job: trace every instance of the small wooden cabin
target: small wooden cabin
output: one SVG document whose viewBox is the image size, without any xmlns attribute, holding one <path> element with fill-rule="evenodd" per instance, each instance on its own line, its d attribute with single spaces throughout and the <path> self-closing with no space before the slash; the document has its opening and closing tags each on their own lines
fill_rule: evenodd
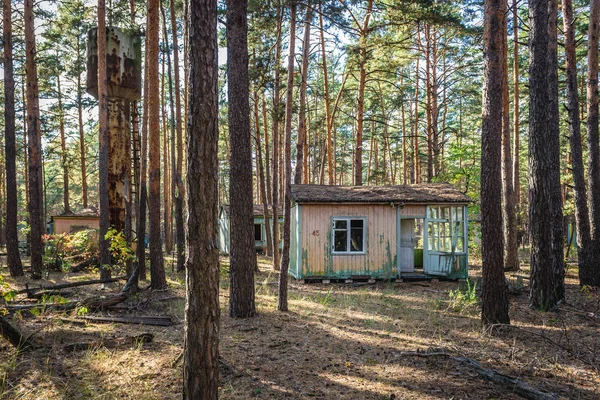
<svg viewBox="0 0 600 400">
<path fill-rule="evenodd" d="M 377 187 L 357 186 L 292 185 L 293 204 L 291 226 L 290 274 L 297 279 L 353 279 L 363 278 L 384 279 L 422 277 L 466 278 L 468 273 L 467 210 L 470 199 L 450 184 L 442 183 Z"/>
<path fill-rule="evenodd" d="M 75 233 L 82 230 L 91 229 L 99 229 L 99 214 L 97 209 L 93 208 L 87 208 L 75 213 L 76 212 L 70 212 L 52 216 L 50 224 L 51 226 L 51 232 L 55 234 L 68 233 Z"/>
<path fill-rule="evenodd" d="M 253 208 L 254 220 L 254 230 L 255 248 L 259 253 L 263 253 L 266 251 L 267 245 L 265 221 L 263 205 L 254 204 Z M 225 254 L 229 254 L 230 248 L 230 209 L 229 205 L 224 205 L 220 207 L 218 224 L 219 242 L 219 250 Z M 278 207 L 278 217 L 280 225 L 279 227 L 280 243 L 279 247 L 282 248 L 281 238 L 282 238 L 283 211 L 282 207 Z M 269 219 L 272 233 L 273 222 L 273 218 L 272 214 L 273 208 L 269 205 Z"/>
</svg>

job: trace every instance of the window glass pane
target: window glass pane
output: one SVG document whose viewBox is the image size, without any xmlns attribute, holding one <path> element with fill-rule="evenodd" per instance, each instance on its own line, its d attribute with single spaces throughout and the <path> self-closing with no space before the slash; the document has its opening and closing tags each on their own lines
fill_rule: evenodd
<svg viewBox="0 0 600 400">
<path fill-rule="evenodd" d="M 334 251 L 339 252 L 343 252 L 347 251 L 347 231 L 345 230 L 335 230 L 334 233 Z"/>
<path fill-rule="evenodd" d="M 428 228 L 428 234 L 429 238 L 436 237 L 438 236 L 438 223 L 436 222 L 430 222 Z"/>
<path fill-rule="evenodd" d="M 439 227 L 440 231 L 439 236 L 442 237 L 450 236 L 449 227 L 449 223 L 439 223 Z"/>
<path fill-rule="evenodd" d="M 463 221 L 463 207 L 456 207 L 456 216 L 455 220 L 458 221 Z"/>
<path fill-rule="evenodd" d="M 442 207 L 441 210 L 441 219 L 450 219 L 450 207 Z"/>
<path fill-rule="evenodd" d="M 464 244 L 463 239 L 462 237 L 458 237 L 456 243 L 456 247 L 455 251 L 458 252 L 464 252 Z"/>
<path fill-rule="evenodd" d="M 430 206 L 429 209 L 429 218 L 433 219 L 437 219 L 438 217 L 438 207 Z"/>
<path fill-rule="evenodd" d="M 428 250 L 433 251 L 438 251 L 438 239 L 435 237 L 429 237 L 428 240 Z"/>
<path fill-rule="evenodd" d="M 345 220 L 335 220 L 334 223 L 334 229 L 347 229 L 347 221 Z"/>
<path fill-rule="evenodd" d="M 445 237 L 441 239 L 441 251 L 447 252 L 451 252 L 451 238 L 449 237 Z"/>
<path fill-rule="evenodd" d="M 363 250 L 363 228 L 353 228 L 355 227 L 351 228 L 350 247 L 351 245 L 350 251 L 357 252 L 362 252 Z"/>
<path fill-rule="evenodd" d="M 351 225 L 351 228 L 363 228 L 363 222 L 365 222 L 361 219 L 355 219 L 350 221 Z"/>
<path fill-rule="evenodd" d="M 262 239 L 262 225 L 260 224 L 254 224 L 254 235 L 255 241 L 261 241 Z"/>
</svg>

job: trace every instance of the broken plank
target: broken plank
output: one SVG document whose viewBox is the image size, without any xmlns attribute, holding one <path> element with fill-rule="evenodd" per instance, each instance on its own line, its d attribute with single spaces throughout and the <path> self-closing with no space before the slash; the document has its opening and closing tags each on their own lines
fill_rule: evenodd
<svg viewBox="0 0 600 400">
<path fill-rule="evenodd" d="M 156 326 L 171 326 L 172 322 L 170 317 L 147 317 L 129 316 L 123 317 L 101 316 L 85 316 L 82 318 L 89 321 L 98 322 L 118 323 L 129 324 L 151 325 Z"/>
</svg>

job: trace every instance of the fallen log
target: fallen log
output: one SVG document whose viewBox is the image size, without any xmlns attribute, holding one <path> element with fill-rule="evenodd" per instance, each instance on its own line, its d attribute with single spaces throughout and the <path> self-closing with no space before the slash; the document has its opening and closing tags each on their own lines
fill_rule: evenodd
<svg viewBox="0 0 600 400">
<path fill-rule="evenodd" d="M 533 400 L 558 400 L 560 397 L 553 393 L 543 392 L 524 381 L 508 375 L 505 375 L 493 369 L 483 367 L 480 363 L 473 359 L 465 357 L 459 357 L 443 352 L 433 352 L 429 353 L 423 352 L 402 352 L 395 355 L 395 358 L 406 357 L 442 357 L 467 366 L 483 378 L 489 381 L 510 389 L 516 394 L 526 399 Z"/>
<path fill-rule="evenodd" d="M 170 317 L 166 317 L 140 316 L 127 316 L 123 317 L 101 316 L 84 316 L 82 319 L 95 322 L 107 322 L 129 324 L 149 325 L 156 326 L 171 326 L 172 322 Z"/>
<path fill-rule="evenodd" d="M 27 341 L 22 335 L 19 330 L 10 324 L 4 317 L 0 317 L 0 335 L 8 341 L 15 347 L 18 349 L 33 348 L 32 344 Z"/>
<path fill-rule="evenodd" d="M 124 276 L 113 278 L 107 279 L 103 279 L 84 281 L 61 284 L 51 286 L 29 287 L 29 283 L 26 283 L 26 288 L 20 290 L 16 292 L 16 294 L 31 293 L 44 290 L 58 290 L 68 288 L 91 285 L 96 284 L 100 284 L 111 283 L 128 279 Z"/>
<path fill-rule="evenodd" d="M 95 280 L 83 281 L 61 284 L 50 286 L 41 286 L 37 288 L 29 288 L 27 283 L 25 289 L 20 290 L 16 292 L 17 294 L 26 293 L 29 291 L 53 290 L 57 290 L 76 287 L 85 286 L 96 284 L 103 284 L 117 282 L 121 280 L 127 280 L 126 276 L 117 277 L 108 279 L 99 279 Z"/>
<path fill-rule="evenodd" d="M 126 300 L 128 296 L 122 292 L 113 296 L 107 297 L 93 297 L 77 301 L 73 301 L 62 303 L 47 303 L 37 304 L 15 305 L 10 305 L 6 306 L 7 310 L 12 313 L 19 311 L 28 311 L 32 309 L 39 308 L 45 310 L 68 311 L 80 307 L 85 307 L 89 310 L 100 310 L 120 303 Z"/>
<path fill-rule="evenodd" d="M 92 342 L 83 342 L 70 344 L 64 347 L 64 350 L 68 352 L 80 351 L 84 351 L 99 348 L 99 347 L 112 348 L 127 344 L 134 346 L 141 344 L 149 343 L 153 341 L 154 337 L 152 333 L 145 332 L 141 334 L 134 336 L 109 340 L 105 340 Z"/>
</svg>

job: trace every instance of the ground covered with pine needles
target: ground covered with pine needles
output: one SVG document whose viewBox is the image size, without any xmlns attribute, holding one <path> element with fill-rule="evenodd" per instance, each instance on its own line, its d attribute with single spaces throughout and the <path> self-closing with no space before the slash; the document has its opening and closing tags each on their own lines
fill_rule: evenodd
<svg viewBox="0 0 600 400">
<path fill-rule="evenodd" d="M 466 357 L 478 361 L 484 367 L 520 379 L 541 391 L 555 394 L 557 398 L 598 399 L 600 390 L 600 293 L 577 285 L 577 270 L 570 265 L 567 276 L 567 300 L 551 313 L 532 310 L 528 307 L 526 269 L 511 277 L 511 327 L 482 330 L 476 292 L 480 269 L 476 264 L 470 268 L 473 284 L 450 282 L 379 282 L 375 284 L 305 284 L 290 279 L 290 312 L 277 312 L 277 275 L 266 258 L 259 258 L 260 273 L 256 275 L 257 318 L 234 320 L 227 316 L 228 294 L 228 258 L 222 258 L 221 295 L 221 399 L 450 399 L 519 399 L 513 388 L 487 382 L 468 365 L 456 361 L 456 357 Z M 67 312 L 39 311 L 16 314 L 8 319 L 39 345 L 36 350 L 19 352 L 0 338 L 0 399 L 177 399 L 182 397 L 182 370 L 184 294 L 184 275 L 169 272 L 169 291 L 156 293 L 145 290 L 108 312 L 93 313 L 80 309 Z M 137 316 L 171 316 L 172 327 L 87 322 L 82 318 L 89 315 Z M 93 296 L 117 292 L 123 284 L 114 282 L 103 289 L 98 285 L 69 289 L 65 295 L 42 300 L 46 302 Z M 96 278 L 92 273 L 52 273 L 44 283 L 48 285 Z M 10 280 L 6 267 L 0 271 L 12 288 L 22 288 L 27 279 Z M 149 344 L 132 338 L 144 332 L 152 333 L 155 339 Z M 95 343 L 87 350 L 66 350 L 68 344 Z"/>
</svg>

